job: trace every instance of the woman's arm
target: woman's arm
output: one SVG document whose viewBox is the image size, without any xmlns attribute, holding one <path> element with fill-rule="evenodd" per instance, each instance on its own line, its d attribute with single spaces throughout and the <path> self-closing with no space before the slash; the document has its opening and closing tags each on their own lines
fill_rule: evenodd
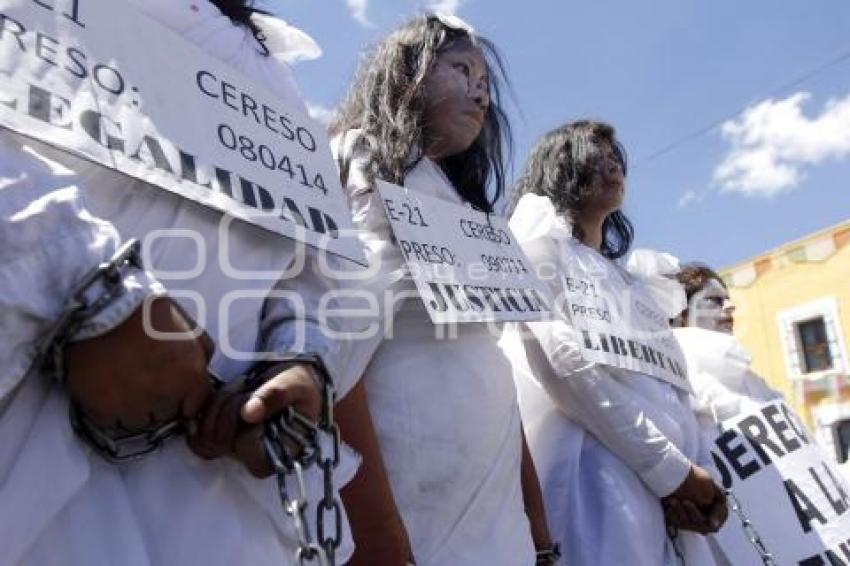
<svg viewBox="0 0 850 566">
<path fill-rule="evenodd" d="M 521 480 L 524 504 L 526 513 L 529 519 L 532 537 L 536 550 L 552 548 L 553 542 L 550 535 L 543 496 L 538 477 L 527 443 L 524 430 L 522 436 L 522 447 Z"/>
<path fill-rule="evenodd" d="M 353 566 L 403 566 L 412 561 L 412 550 L 405 527 L 393 496 L 369 410 L 365 387 L 362 381 L 337 405 L 336 412 L 343 440 L 361 455 L 362 463 L 353 480 L 340 491 L 350 522 L 356 547 L 354 555 L 349 563 Z"/>
<path fill-rule="evenodd" d="M 62 314 L 65 302 L 90 272 L 113 255 L 119 247 L 119 233 L 108 221 L 92 216 L 85 207 L 82 192 L 78 189 L 79 177 L 27 147 L 22 139 L 5 131 L 0 138 L 0 206 L 2 210 L 0 264 L 0 339 L 5 344 L 0 358 L 8 372 L 0 378 L 0 399 L 22 378 L 32 360 L 33 346 Z M 82 406 L 97 423 L 108 427 L 119 422 L 126 427 L 147 426 L 152 418 L 161 420 L 184 414 L 193 415 L 211 390 L 206 374 L 206 360 L 212 349 L 205 339 L 155 340 L 147 333 L 142 312 L 147 308 L 149 322 L 159 331 L 183 332 L 193 324 L 164 296 L 144 305 L 145 298 L 164 294 L 164 290 L 148 271 L 133 269 L 122 278 L 123 293 L 96 316 L 86 321 L 71 339 L 76 340 L 65 349 L 67 384 L 71 397 Z"/>
<path fill-rule="evenodd" d="M 643 407 L 634 400 L 633 392 L 618 380 L 606 366 L 584 360 L 579 334 L 570 322 L 568 314 L 562 312 L 556 320 L 520 324 L 526 350 L 548 368 L 544 371 L 538 371 L 535 376 L 556 406 L 568 416 L 586 429 L 630 467 L 658 497 L 664 497 L 674 491 L 687 477 L 691 463 L 671 441 L 663 434 L 646 414 Z M 562 249 L 559 241 L 544 235 L 521 244 L 536 270 L 548 265 L 555 268 L 555 275 L 545 280 L 553 297 L 563 298 L 566 292 L 564 278 L 559 275 L 568 252 Z"/>
</svg>

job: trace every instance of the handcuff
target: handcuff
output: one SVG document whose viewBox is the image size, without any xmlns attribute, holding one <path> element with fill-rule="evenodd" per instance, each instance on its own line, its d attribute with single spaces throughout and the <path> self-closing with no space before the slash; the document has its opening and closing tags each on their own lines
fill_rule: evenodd
<svg viewBox="0 0 850 566">
<path fill-rule="evenodd" d="M 41 372 L 55 380 L 60 386 L 64 386 L 66 378 L 64 359 L 65 349 L 82 327 L 126 294 L 124 281 L 132 272 L 143 270 L 140 241 L 136 239 L 130 239 L 118 249 L 110 259 L 101 263 L 87 273 L 72 291 L 62 308 L 61 314 L 48 330 L 35 351 L 35 363 Z M 184 420 L 177 418 L 162 422 L 153 422 L 142 430 L 129 430 L 120 425 L 105 427 L 96 423 L 88 417 L 79 405 L 72 401 L 69 406 L 69 420 L 76 435 L 102 457 L 113 464 L 138 459 L 161 448 L 166 441 L 184 432 Z M 218 388 L 221 383 L 214 374 L 208 371 L 213 387 Z"/>
<path fill-rule="evenodd" d="M 35 356 L 36 362 L 42 372 L 53 377 L 61 386 L 65 383 L 64 349 L 82 326 L 124 295 L 125 289 L 123 285 L 124 279 L 129 271 L 143 269 L 140 242 L 136 239 L 130 239 L 107 261 L 100 264 L 88 272 L 73 290 L 63 305 L 60 316 L 49 328 L 44 338 L 36 349 Z"/>
</svg>

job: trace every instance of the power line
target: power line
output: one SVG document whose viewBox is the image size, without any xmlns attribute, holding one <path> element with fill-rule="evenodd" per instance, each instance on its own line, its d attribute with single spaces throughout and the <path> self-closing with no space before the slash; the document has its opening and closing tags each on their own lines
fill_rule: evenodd
<svg viewBox="0 0 850 566">
<path fill-rule="evenodd" d="M 747 108 L 749 104 L 744 104 L 734 111 L 673 141 L 636 162 L 636 166 L 651 162 L 685 144 L 710 132 L 732 118 L 738 115 Z M 815 76 L 850 59 L 850 49 L 848 49 L 827 62 L 820 65 L 773 90 L 760 98 L 778 96 L 806 82 Z"/>
</svg>

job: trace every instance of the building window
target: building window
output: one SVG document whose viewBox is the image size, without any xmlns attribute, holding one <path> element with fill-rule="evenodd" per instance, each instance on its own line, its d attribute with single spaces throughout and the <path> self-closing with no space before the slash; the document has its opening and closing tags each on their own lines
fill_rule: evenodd
<svg viewBox="0 0 850 566">
<path fill-rule="evenodd" d="M 789 377 L 794 378 L 817 379 L 829 375 L 835 375 L 848 372 L 848 357 L 841 326 L 841 320 L 836 297 L 827 297 L 777 312 L 777 319 Z"/>
<path fill-rule="evenodd" d="M 812 319 L 796 323 L 796 332 L 800 347 L 801 367 L 802 373 L 811 373 L 833 369 L 834 365 L 830 349 L 825 321 L 823 317 L 817 317 Z"/>
<path fill-rule="evenodd" d="M 834 435 L 836 440 L 836 458 L 839 463 L 843 463 L 847 461 L 850 454 L 850 419 L 845 419 L 836 423 L 833 426 Z"/>
</svg>

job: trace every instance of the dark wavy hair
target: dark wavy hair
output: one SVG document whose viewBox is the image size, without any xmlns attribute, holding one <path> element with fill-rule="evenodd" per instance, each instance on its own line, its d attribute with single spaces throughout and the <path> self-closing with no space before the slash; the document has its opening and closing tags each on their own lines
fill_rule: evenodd
<svg viewBox="0 0 850 566">
<path fill-rule="evenodd" d="M 491 42 L 464 29 L 452 27 L 436 16 L 426 15 L 415 18 L 391 34 L 366 56 L 345 99 L 330 126 L 331 136 L 343 134 L 353 129 L 359 129 L 362 133 L 352 153 L 341 157 L 340 168 L 342 182 L 346 183 L 351 160 L 355 155 L 366 159 L 366 177 L 371 184 L 376 178 L 403 185 L 407 173 L 423 158 L 425 145 L 424 126 L 426 102 L 423 82 L 441 53 L 460 41 L 467 41 L 481 49 L 486 59 L 490 76 L 490 100 L 481 133 L 466 151 L 440 160 L 439 165 L 462 197 L 479 209 L 489 213 L 505 191 L 505 151 L 509 154 L 513 146 L 509 123 L 501 106 L 500 87 L 507 82 L 502 59 Z M 488 188 L 492 188 L 492 196 L 488 195 Z"/>
<path fill-rule="evenodd" d="M 263 41 L 263 35 L 260 29 L 251 19 L 252 14 L 257 13 L 271 15 L 268 11 L 254 7 L 254 0 L 210 0 L 216 7 L 236 25 L 240 25 L 249 29 L 257 40 L 264 54 L 268 56 L 269 52 Z"/>
<path fill-rule="evenodd" d="M 690 262 L 681 266 L 680 271 L 676 274 L 676 278 L 684 288 L 688 301 L 711 280 L 717 280 L 724 288 L 728 288 L 722 277 L 714 270 L 704 263 L 696 262 Z"/>
<path fill-rule="evenodd" d="M 593 195 L 592 184 L 598 159 L 602 156 L 601 149 L 608 144 L 613 148 L 626 174 L 627 168 L 626 149 L 616 140 L 614 128 L 606 123 L 583 120 L 564 125 L 545 134 L 532 150 L 523 174 L 515 184 L 514 193 L 516 201 L 528 192 L 548 197 L 558 212 L 573 220 L 573 234 L 580 240 L 584 239 L 581 227 L 574 220 Z M 602 228 L 603 238 L 601 253 L 608 258 L 614 259 L 624 256 L 629 250 L 634 240 L 634 227 L 624 213 L 618 210 L 612 213 L 604 220 Z"/>
</svg>

